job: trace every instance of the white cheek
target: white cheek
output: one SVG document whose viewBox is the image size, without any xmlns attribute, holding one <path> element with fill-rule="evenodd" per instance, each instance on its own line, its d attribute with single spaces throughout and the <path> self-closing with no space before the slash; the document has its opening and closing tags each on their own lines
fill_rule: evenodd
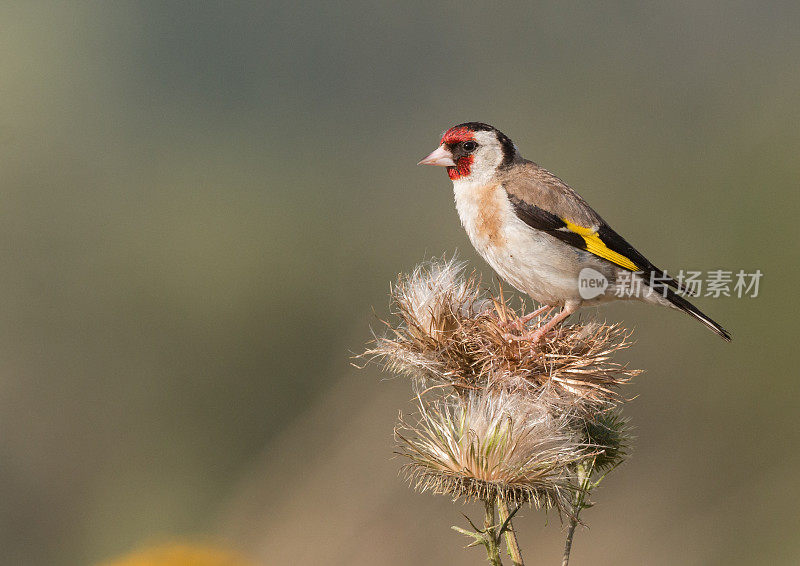
<svg viewBox="0 0 800 566">
<path fill-rule="evenodd" d="M 497 167 L 502 162 L 502 154 L 500 154 L 491 147 L 482 147 L 473 155 L 473 161 L 468 178 L 469 183 L 479 186 L 486 185 L 490 183 Z"/>
</svg>

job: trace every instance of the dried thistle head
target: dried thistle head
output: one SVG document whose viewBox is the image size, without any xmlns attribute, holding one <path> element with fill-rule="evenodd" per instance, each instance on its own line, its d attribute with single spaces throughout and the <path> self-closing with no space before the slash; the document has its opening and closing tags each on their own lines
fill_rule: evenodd
<svg viewBox="0 0 800 566">
<path fill-rule="evenodd" d="M 440 398 L 433 401 L 425 401 L 419 396 L 419 418 L 413 425 L 402 419 L 396 430 L 401 454 L 411 460 L 403 469 L 417 490 L 450 495 L 455 498 L 491 500 L 498 495 L 507 501 L 568 510 L 574 487 L 571 465 L 592 455 L 592 450 L 575 435 L 567 415 L 554 416 L 546 403 L 522 396 L 487 390 L 480 392 L 471 392 L 465 397 Z"/>
<path fill-rule="evenodd" d="M 435 335 L 454 330 L 457 326 L 460 318 L 473 316 L 482 309 L 474 280 L 462 277 L 467 263 L 453 258 L 448 260 L 444 258 L 419 264 L 409 276 L 398 276 L 398 282 L 392 287 L 391 294 L 397 305 L 403 321 L 409 324 L 409 330 L 423 338 L 428 335 Z"/>
<path fill-rule="evenodd" d="M 474 276 L 464 276 L 464 263 L 441 259 L 419 265 L 411 275 L 401 277 L 392 290 L 392 296 L 400 322 L 386 336 L 376 338 L 374 345 L 364 355 L 382 359 L 388 369 L 440 385 L 450 385 L 462 392 L 490 388 L 500 390 L 528 390 L 536 396 L 546 395 L 551 403 L 571 407 L 595 408 L 616 400 L 616 389 L 638 372 L 612 360 L 611 354 L 630 345 L 627 333 L 619 326 L 592 322 L 559 327 L 537 344 L 524 337 L 534 328 L 546 322 L 545 315 L 534 319 L 527 328 L 521 319 L 524 315 L 511 307 L 503 297 L 490 296 L 480 288 L 480 281 Z"/>
<path fill-rule="evenodd" d="M 454 340 L 454 334 L 462 332 L 464 322 L 480 318 L 491 306 L 483 296 L 474 277 L 464 277 L 465 263 L 454 259 L 446 260 L 442 258 L 419 264 L 410 275 L 400 275 L 396 284 L 392 286 L 390 293 L 395 313 L 401 319 L 395 328 L 387 322 L 391 335 L 375 338 L 375 347 L 367 350 L 363 356 L 382 358 L 388 369 L 422 379 L 430 378 L 446 382 L 455 379 L 457 375 L 471 372 L 470 368 L 475 362 L 474 353 L 463 349 L 464 341 Z"/>
<path fill-rule="evenodd" d="M 612 359 L 613 353 L 631 346 L 630 335 L 620 324 L 608 324 L 595 321 L 587 321 L 556 329 L 555 338 L 533 346 L 525 341 L 520 341 L 516 350 L 512 350 L 511 359 L 520 361 L 509 366 L 504 377 L 506 383 L 548 392 L 551 402 L 594 412 L 610 404 L 620 401 L 618 388 L 642 372 Z M 513 357 L 515 352 L 519 352 L 519 358 Z"/>
</svg>

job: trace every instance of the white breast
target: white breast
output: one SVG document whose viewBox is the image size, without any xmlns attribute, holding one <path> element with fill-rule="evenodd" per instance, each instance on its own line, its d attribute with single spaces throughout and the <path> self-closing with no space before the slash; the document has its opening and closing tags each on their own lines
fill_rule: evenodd
<svg viewBox="0 0 800 566">
<path fill-rule="evenodd" d="M 539 302 L 550 305 L 563 305 L 566 300 L 580 300 L 578 289 L 578 275 L 584 264 L 578 250 L 528 226 L 517 217 L 502 185 L 464 179 L 454 181 L 454 192 L 457 211 L 472 244 L 480 254 L 502 278 L 519 290 L 526 293 Z"/>
</svg>

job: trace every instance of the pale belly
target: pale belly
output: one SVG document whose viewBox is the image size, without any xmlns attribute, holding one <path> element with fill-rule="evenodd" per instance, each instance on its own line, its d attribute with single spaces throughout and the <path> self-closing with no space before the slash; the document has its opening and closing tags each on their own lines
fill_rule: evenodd
<svg viewBox="0 0 800 566">
<path fill-rule="evenodd" d="M 565 302 L 590 303 L 613 300 L 613 296 L 601 296 L 596 300 L 584 301 L 579 291 L 579 276 L 583 268 L 597 269 L 613 280 L 615 270 L 610 270 L 590 254 L 566 244 L 542 232 L 534 230 L 516 216 L 503 188 L 499 186 L 459 186 L 455 185 L 456 204 L 461 221 L 473 246 L 502 279 L 541 303 L 553 306 L 563 306 Z"/>
<path fill-rule="evenodd" d="M 544 234 L 538 234 L 530 228 L 524 227 L 526 232 L 512 228 L 505 231 L 506 240 L 500 245 L 477 238 L 471 240 L 476 249 L 501 278 L 539 302 L 553 306 L 562 306 L 567 301 L 581 301 L 577 282 L 580 272 L 584 264 L 576 251 Z"/>
</svg>

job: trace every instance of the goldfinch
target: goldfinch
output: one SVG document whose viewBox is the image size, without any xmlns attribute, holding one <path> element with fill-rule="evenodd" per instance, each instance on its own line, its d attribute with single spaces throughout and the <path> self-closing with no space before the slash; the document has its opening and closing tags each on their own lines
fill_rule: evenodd
<svg viewBox="0 0 800 566">
<path fill-rule="evenodd" d="M 561 311 L 528 337 L 537 342 L 559 323 L 581 307 L 621 299 L 631 299 L 678 309 L 692 316 L 727 341 L 732 340 L 729 333 L 675 291 L 683 291 L 677 282 L 653 264 L 616 232 L 568 185 L 547 170 L 523 158 L 512 141 L 494 127 L 484 123 L 467 122 L 446 130 L 438 148 L 418 163 L 445 167 L 453 185 L 456 207 L 461 221 L 473 246 L 501 278 L 546 307 L 561 307 Z"/>
</svg>

